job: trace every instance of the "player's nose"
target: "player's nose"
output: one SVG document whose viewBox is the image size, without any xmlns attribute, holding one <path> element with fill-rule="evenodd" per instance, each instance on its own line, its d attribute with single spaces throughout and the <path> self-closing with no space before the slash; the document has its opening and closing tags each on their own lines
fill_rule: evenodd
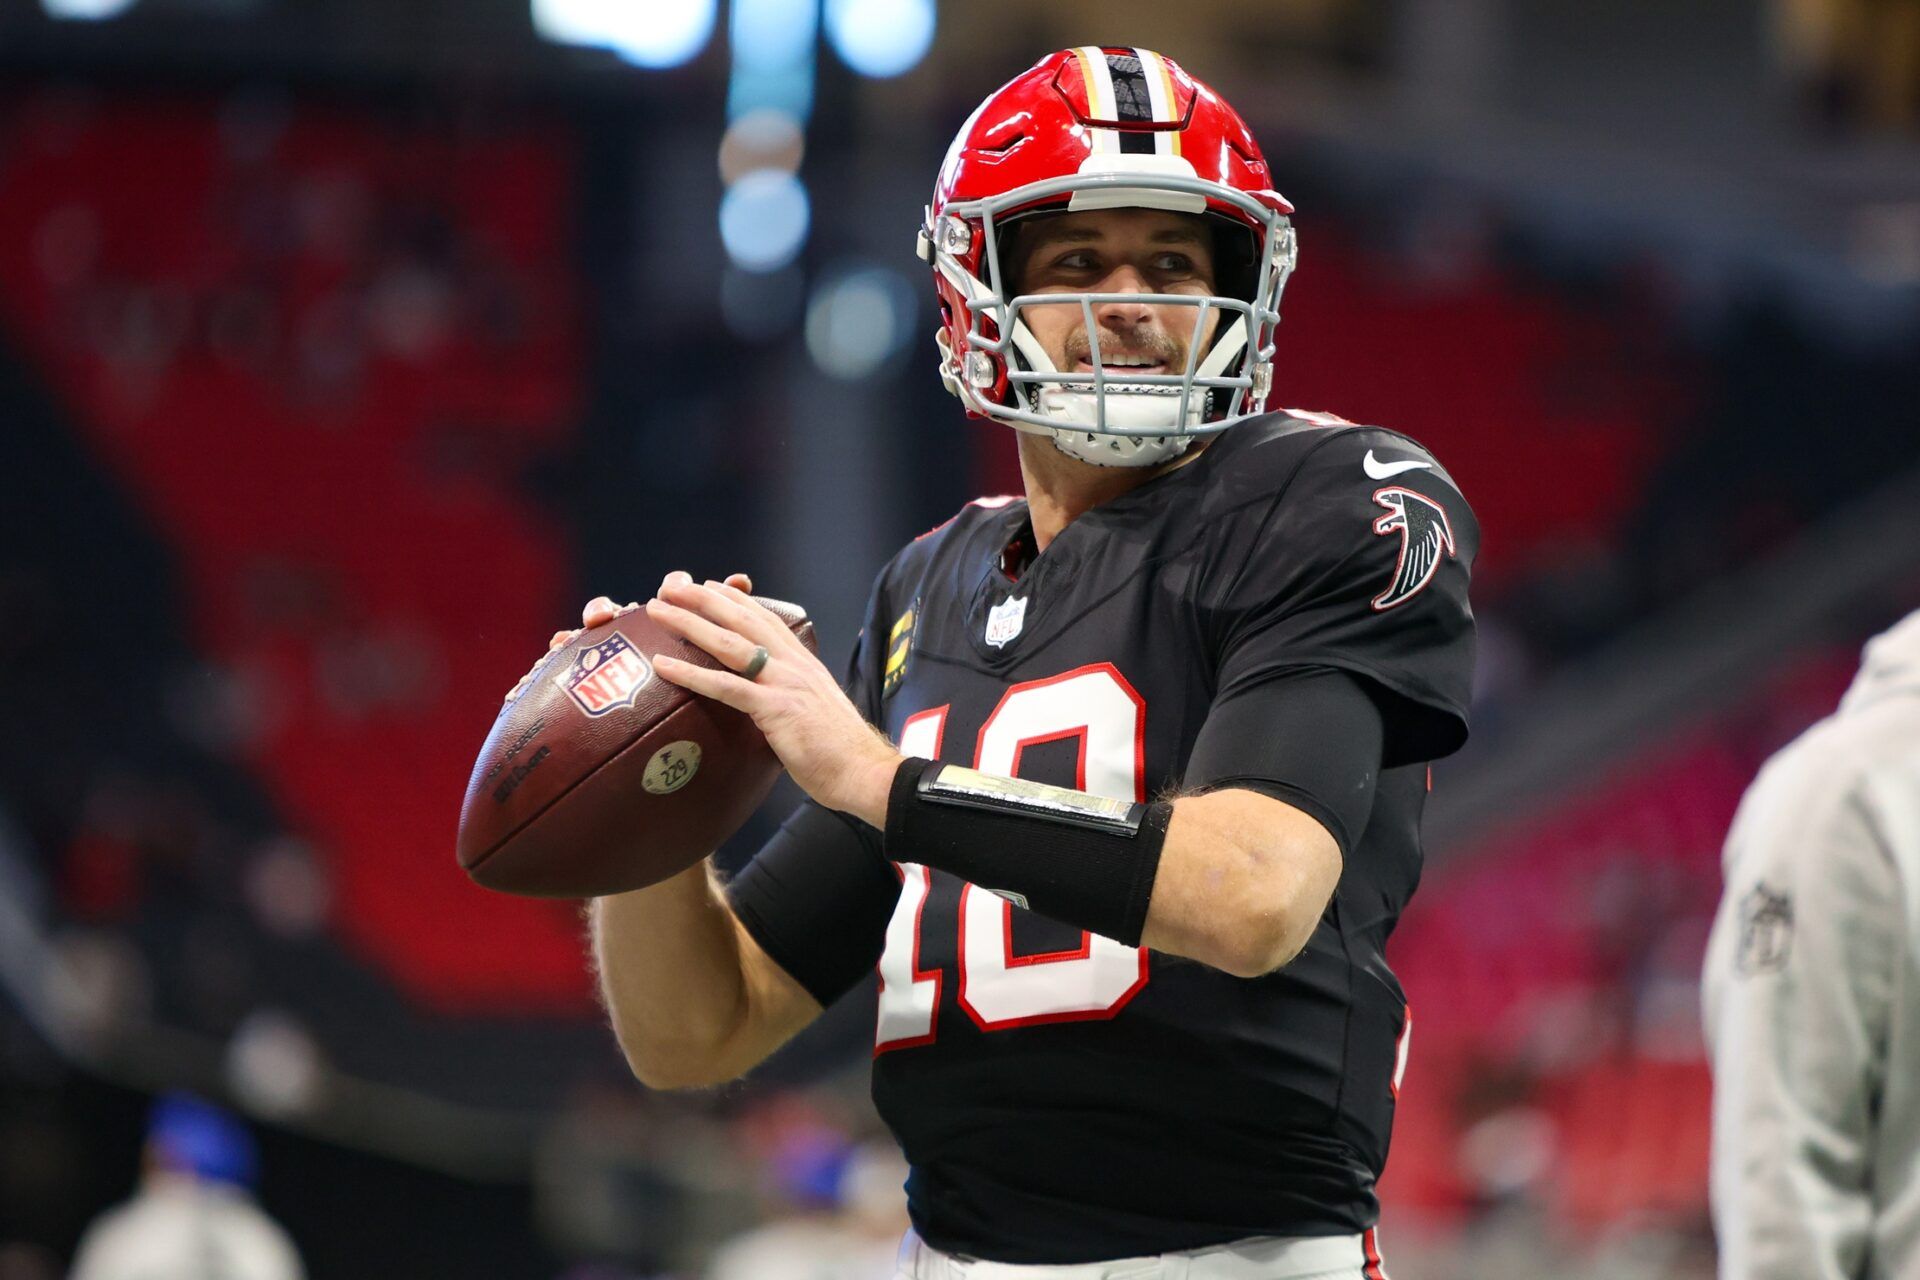
<svg viewBox="0 0 1920 1280">
<path fill-rule="evenodd" d="M 1152 284 L 1140 267 L 1132 263 L 1121 263 L 1113 268 L 1098 288 L 1098 292 L 1111 293 L 1145 294 L 1154 292 Z"/>
<path fill-rule="evenodd" d="M 1124 332 L 1150 324 L 1152 317 L 1151 308 L 1144 302 L 1129 297 L 1095 304 L 1095 317 L 1102 326 Z M 1117 267 L 1100 285 L 1097 292 L 1111 294 L 1145 295 L 1153 292 L 1151 284 L 1139 269 L 1129 264 Z"/>
</svg>

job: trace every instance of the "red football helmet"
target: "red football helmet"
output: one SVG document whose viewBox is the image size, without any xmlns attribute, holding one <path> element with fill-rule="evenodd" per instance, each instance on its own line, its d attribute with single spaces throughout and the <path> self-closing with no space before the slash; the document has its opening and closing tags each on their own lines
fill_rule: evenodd
<svg viewBox="0 0 1920 1280">
<path fill-rule="evenodd" d="M 1216 93 L 1159 53 L 1135 48 L 1083 47 L 1053 53 L 986 99 L 959 132 L 947 155 L 919 239 L 918 254 L 932 265 L 942 310 L 941 378 L 973 414 L 1052 437 L 1070 455 L 1106 465 L 1146 465 L 1176 456 L 1194 436 L 1211 434 L 1265 410 L 1282 292 L 1297 259 L 1290 204 L 1273 188 L 1263 155 L 1243 119 Z M 1215 222 L 1215 295 L 1071 293 L 1009 296 L 999 252 L 1009 223 L 1038 212 L 1144 207 L 1205 215 Z M 1119 300 L 1195 307 L 1194 335 L 1182 373 L 1130 374 L 1102 366 L 1092 305 Z M 1021 318 L 1026 306 L 1080 303 L 1092 349 L 1092 374 L 1059 371 Z M 1223 313 L 1213 341 L 1203 351 L 1199 338 L 1212 311 Z"/>
</svg>

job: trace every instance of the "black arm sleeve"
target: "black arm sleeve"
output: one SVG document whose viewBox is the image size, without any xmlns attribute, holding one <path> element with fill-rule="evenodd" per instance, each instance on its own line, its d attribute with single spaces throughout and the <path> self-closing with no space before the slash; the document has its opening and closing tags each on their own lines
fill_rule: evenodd
<svg viewBox="0 0 1920 1280">
<path fill-rule="evenodd" d="M 727 888 L 733 913 L 763 950 L 824 1006 L 851 989 L 878 962 L 901 881 L 883 855 L 880 833 L 862 822 L 808 800 L 802 803 Z M 884 571 L 871 594 L 864 626 L 854 646 L 842 683 L 849 698 L 870 722 L 877 721 L 887 615 Z"/>
<path fill-rule="evenodd" d="M 1291 804 L 1322 823 L 1346 857 L 1365 831 L 1382 762 L 1386 731 L 1382 710 L 1361 679 L 1331 667 L 1302 667 L 1223 692 L 1210 709 L 1188 761 L 1185 783 L 1188 792 L 1240 786 Z"/>
<path fill-rule="evenodd" d="M 763 950 L 823 1006 L 833 1003 L 878 963 L 888 923 L 901 885 L 881 854 L 879 833 L 863 823 L 810 801 L 803 802 L 727 889 L 734 914 Z"/>
</svg>

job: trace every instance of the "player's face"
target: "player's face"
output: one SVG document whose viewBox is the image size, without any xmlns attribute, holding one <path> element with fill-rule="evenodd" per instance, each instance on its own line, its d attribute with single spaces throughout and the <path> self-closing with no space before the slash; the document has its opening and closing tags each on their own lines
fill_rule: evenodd
<svg viewBox="0 0 1920 1280">
<path fill-rule="evenodd" d="M 1201 216 L 1159 210 L 1114 209 L 1054 215 L 1025 228 L 1015 246 L 1014 279 L 1018 293 L 1210 294 L 1215 293 L 1212 239 Z M 1121 301 L 1093 304 L 1103 366 L 1111 371 L 1132 374 L 1183 374 L 1199 311 L 1195 306 Z M 1022 318 L 1061 372 L 1091 372 L 1091 342 L 1082 305 L 1077 302 L 1023 308 Z M 1219 310 L 1210 310 L 1199 338 L 1204 351 L 1220 320 Z"/>
</svg>

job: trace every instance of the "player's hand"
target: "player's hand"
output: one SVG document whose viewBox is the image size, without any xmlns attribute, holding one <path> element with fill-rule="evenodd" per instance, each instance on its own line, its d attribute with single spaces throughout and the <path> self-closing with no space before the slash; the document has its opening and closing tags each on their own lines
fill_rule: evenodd
<svg viewBox="0 0 1920 1280">
<path fill-rule="evenodd" d="M 511 702 L 523 692 L 548 655 L 572 641 L 584 630 L 594 628 L 641 607 L 636 601 L 617 606 L 608 596 L 595 596 L 582 608 L 582 627 L 554 632 L 550 640 L 547 654 L 538 659 L 507 693 L 503 701 Z M 737 573 L 727 576 L 726 584 L 744 592 L 751 592 L 752 583 L 748 574 Z M 678 578 L 690 581 L 690 576 L 682 572 L 668 574 L 662 586 Z"/>
<path fill-rule="evenodd" d="M 884 825 L 887 796 L 902 756 L 869 724 L 842 691 L 833 675 L 779 617 L 756 602 L 735 581 L 696 583 L 686 574 L 670 574 L 658 594 L 645 605 L 651 619 L 714 657 L 725 669 L 713 670 L 654 654 L 655 671 L 667 680 L 749 714 L 797 784 L 818 802 L 879 827 Z M 749 666 L 756 647 L 766 647 L 769 657 L 755 680 L 738 674 Z"/>
</svg>

